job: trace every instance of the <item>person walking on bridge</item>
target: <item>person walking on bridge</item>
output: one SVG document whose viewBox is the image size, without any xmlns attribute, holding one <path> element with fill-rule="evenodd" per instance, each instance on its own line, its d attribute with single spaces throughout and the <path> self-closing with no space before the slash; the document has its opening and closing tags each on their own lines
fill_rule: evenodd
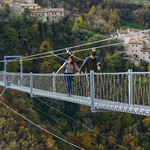
<svg viewBox="0 0 150 150">
<path fill-rule="evenodd" d="M 79 73 L 79 69 L 77 65 L 74 61 L 73 56 L 71 56 L 67 59 L 69 60 L 65 62 L 64 63 L 58 70 L 55 75 L 56 77 L 58 73 L 64 68 L 65 68 L 64 75 L 65 81 L 66 79 L 67 87 L 67 96 L 71 97 L 69 96 L 71 96 L 71 85 L 72 85 L 74 70 L 76 69 Z"/>
<path fill-rule="evenodd" d="M 81 66 L 79 71 L 76 75 L 80 74 L 84 67 L 85 68 L 86 66 L 85 73 L 90 73 L 91 70 L 94 70 L 94 72 L 98 72 L 96 71 L 101 69 L 100 64 L 100 62 L 97 56 L 96 57 L 96 53 L 95 50 L 92 50 L 90 56 L 86 58 L 84 62 Z M 88 98 L 91 98 L 90 85 L 90 75 L 88 75 L 86 76 L 87 82 L 87 88 L 88 94 Z M 95 86 L 96 84 L 96 75 L 94 78 Z"/>
</svg>

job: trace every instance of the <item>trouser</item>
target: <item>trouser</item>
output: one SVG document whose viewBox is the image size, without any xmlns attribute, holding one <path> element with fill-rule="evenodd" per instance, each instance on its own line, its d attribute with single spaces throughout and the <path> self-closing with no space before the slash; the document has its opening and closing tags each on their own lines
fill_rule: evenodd
<svg viewBox="0 0 150 150">
<path fill-rule="evenodd" d="M 86 76 L 87 82 L 87 89 L 88 93 L 91 93 L 90 84 L 90 75 L 88 75 Z M 97 79 L 95 75 L 94 77 L 94 85 L 96 89 L 97 87 Z"/>
<path fill-rule="evenodd" d="M 67 84 L 67 91 L 70 92 L 72 84 L 73 79 L 73 75 L 71 73 L 71 76 L 64 76 L 65 79 Z M 68 75 L 70 74 L 65 74 Z"/>
</svg>

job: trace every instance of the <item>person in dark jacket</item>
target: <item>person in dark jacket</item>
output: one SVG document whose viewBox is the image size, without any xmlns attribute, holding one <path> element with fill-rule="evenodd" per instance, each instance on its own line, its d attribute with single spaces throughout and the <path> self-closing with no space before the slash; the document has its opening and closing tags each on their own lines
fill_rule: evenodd
<svg viewBox="0 0 150 150">
<path fill-rule="evenodd" d="M 94 72 L 98 72 L 96 71 L 101 69 L 100 64 L 100 62 L 97 56 L 96 57 L 96 52 L 93 50 L 92 49 L 90 56 L 86 58 L 84 62 L 81 66 L 79 72 L 78 71 L 77 75 L 80 74 L 84 67 L 85 68 L 86 66 L 85 73 L 90 73 L 91 70 L 94 70 Z M 90 75 L 88 75 L 86 76 L 88 85 L 87 87 L 88 93 L 88 97 L 91 98 L 90 85 Z M 96 86 L 96 76 L 94 77 L 95 83 Z"/>
</svg>

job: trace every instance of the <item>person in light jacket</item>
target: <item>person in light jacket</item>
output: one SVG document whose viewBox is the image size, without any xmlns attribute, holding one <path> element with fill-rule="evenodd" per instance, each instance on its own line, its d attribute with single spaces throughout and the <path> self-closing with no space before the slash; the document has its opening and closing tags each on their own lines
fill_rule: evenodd
<svg viewBox="0 0 150 150">
<path fill-rule="evenodd" d="M 69 96 L 70 98 L 71 94 L 71 85 L 72 85 L 74 70 L 76 69 L 79 73 L 79 69 L 77 65 L 74 61 L 73 56 L 71 56 L 67 59 L 69 60 L 65 62 L 64 63 L 58 70 L 55 75 L 56 77 L 58 73 L 64 68 L 65 68 L 64 75 L 65 81 L 66 79 L 67 87 L 67 96 Z"/>
</svg>

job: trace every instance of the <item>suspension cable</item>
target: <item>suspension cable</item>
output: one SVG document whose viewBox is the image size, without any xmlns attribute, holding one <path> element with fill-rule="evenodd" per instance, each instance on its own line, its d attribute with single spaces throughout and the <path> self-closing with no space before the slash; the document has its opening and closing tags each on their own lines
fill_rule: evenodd
<svg viewBox="0 0 150 150">
<path fill-rule="evenodd" d="M 38 59 L 44 58 L 51 57 L 53 56 L 58 57 L 58 55 L 62 55 L 67 54 L 67 52 L 58 54 L 54 54 L 53 52 L 48 52 L 52 54 L 50 55 L 49 55 L 38 57 L 31 58 L 22 60 L 23 61 L 33 60 Z M 112 44 L 100 46 L 98 47 L 94 47 L 97 48 L 103 48 L 113 46 L 124 43 L 123 42 Z M 86 48 L 88 49 L 84 49 L 71 52 L 69 53 L 79 52 L 89 50 L 91 50 L 91 48 Z M 21 60 L 13 59 L 11 60 L 6 61 L 9 62 L 17 62 Z M 150 37 L 146 38 L 142 38 L 137 40 L 132 40 L 132 42 L 137 41 L 144 39 L 147 40 L 145 39 L 150 39 Z M 59 57 L 59 58 L 65 60 L 63 58 Z M 0 62 L 4 62 L 5 61 L 0 61 Z"/>
<path fill-rule="evenodd" d="M 84 125 L 78 121 L 77 121 L 74 119 L 70 117 L 62 112 L 51 106 L 37 97 L 35 97 L 36 99 L 49 107 L 56 111 L 60 113 L 66 117 L 70 119 L 78 124 L 79 124 L 92 132 L 93 132 L 98 135 L 107 140 L 113 143 L 114 144 L 115 144 L 124 149 L 127 150 L 127 149 L 119 144 L 118 144 L 115 142 L 100 134 L 90 128 L 85 125 Z"/>
<path fill-rule="evenodd" d="M 34 106 L 33 106 L 36 110 L 40 112 L 46 116 L 50 118 L 59 124 L 70 130 L 75 133 L 76 133 L 76 131 L 68 127 L 57 120 L 44 112 L 41 110 Z M 91 140 L 90 140 L 83 136 L 80 136 L 87 140 L 93 143 L 93 144 L 98 145 L 97 143 Z"/>
<path fill-rule="evenodd" d="M 123 37 L 127 37 L 128 36 L 133 35 L 144 32 L 149 31 L 150 31 L 150 29 L 146 30 L 145 30 L 137 32 L 124 35 L 116 37 L 106 39 L 92 42 L 84 44 L 74 46 L 70 47 L 67 47 L 70 49 L 71 49 L 75 48 L 89 45 L 97 43 L 99 43 L 111 40 L 118 39 Z M 66 48 L 62 48 L 62 49 L 55 50 L 43 53 L 32 55 L 24 57 L 21 57 L 24 59 L 33 57 L 43 55 L 48 54 L 52 52 L 57 52 L 65 50 Z"/>
<path fill-rule="evenodd" d="M 38 59 L 50 57 L 56 56 L 54 57 L 61 55 L 67 54 L 67 52 L 63 52 L 65 53 L 61 53 L 53 55 L 54 54 L 44 56 L 31 58 L 22 60 L 22 61 L 26 61 Z M 118 43 L 112 44 L 102 46 L 96 47 L 94 48 L 102 48 L 114 46 L 122 43 L 122 42 Z M 76 50 L 78 51 L 73 51 L 73 53 L 84 51 L 91 50 L 91 48 L 86 48 L 88 49 Z M 9 60 L 11 61 L 7 61 L 10 62 L 17 62 L 21 60 Z M 4 62 L 2 61 L 0 61 L 0 62 Z M 71 53 L 72 53 L 72 52 L 71 51 Z"/>
<path fill-rule="evenodd" d="M 0 102 L 2 104 L 10 110 L 12 111 L 16 114 L 23 118 L 25 120 L 29 122 L 38 128 L 42 130 L 55 137 L 58 139 L 63 141 L 69 144 L 70 145 L 71 145 L 79 149 L 84 150 L 84 149 L 72 143 L 70 143 L 70 142 L 63 139 L 52 133 L 41 127 L 35 123 L 25 117 L 11 108 L 1 101 Z"/>
</svg>

